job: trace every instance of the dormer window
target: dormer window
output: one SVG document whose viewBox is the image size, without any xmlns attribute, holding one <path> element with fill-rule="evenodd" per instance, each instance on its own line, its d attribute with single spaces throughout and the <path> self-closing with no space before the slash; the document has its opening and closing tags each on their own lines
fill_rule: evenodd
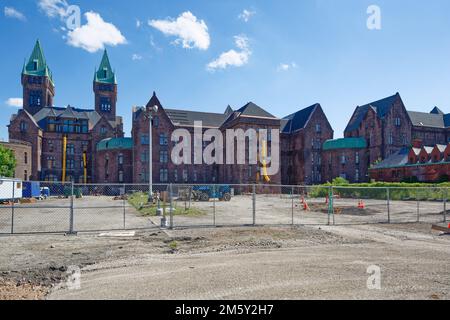
<svg viewBox="0 0 450 320">
<path fill-rule="evenodd" d="M 107 78 L 107 72 L 108 72 L 107 68 L 103 68 L 103 78 Z"/>
<path fill-rule="evenodd" d="M 36 59 L 34 60 L 33 61 L 33 70 L 36 71 L 38 70 L 38 60 Z"/>
</svg>

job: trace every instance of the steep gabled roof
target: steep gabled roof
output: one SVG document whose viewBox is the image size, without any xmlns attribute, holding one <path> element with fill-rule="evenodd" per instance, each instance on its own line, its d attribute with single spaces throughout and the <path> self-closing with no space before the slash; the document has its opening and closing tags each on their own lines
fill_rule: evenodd
<svg viewBox="0 0 450 320">
<path fill-rule="evenodd" d="M 442 115 L 444 114 L 442 110 L 440 110 L 436 105 L 431 111 L 430 113 L 433 114 L 438 114 Z"/>
<path fill-rule="evenodd" d="M 410 150 L 410 148 L 406 147 L 404 147 L 379 163 L 370 168 L 371 169 L 378 169 L 396 167 L 400 167 L 408 164 L 408 157 Z"/>
<path fill-rule="evenodd" d="M 42 129 L 43 121 L 49 117 L 64 118 L 69 118 L 81 120 L 88 120 L 90 129 L 94 127 L 100 121 L 101 117 L 95 110 L 85 109 L 81 109 L 70 106 L 65 108 L 53 107 L 47 107 L 43 108 L 35 114 L 32 118 L 37 124 L 41 124 L 40 126 Z M 110 121 L 110 125 L 114 128 L 123 121 L 121 117 L 116 117 L 116 121 Z"/>
<path fill-rule="evenodd" d="M 47 76 L 53 84 L 52 73 L 48 66 L 39 40 L 37 40 L 33 50 L 27 62 L 23 68 L 22 74 L 26 75 L 37 76 Z"/>
<path fill-rule="evenodd" d="M 265 110 L 254 103 L 253 102 L 249 102 L 241 108 L 236 111 L 240 113 L 240 115 L 245 116 L 255 117 L 276 118 L 276 117 Z"/>
<path fill-rule="evenodd" d="M 239 109 L 228 114 L 225 114 L 226 118 L 223 124 L 228 123 L 242 116 L 244 117 L 248 117 L 265 118 L 277 119 L 276 117 L 265 110 L 259 106 L 252 102 L 248 102 L 248 103 Z"/>
<path fill-rule="evenodd" d="M 320 106 L 318 103 L 298 111 L 283 118 L 281 124 L 281 132 L 286 133 L 290 133 L 304 128 L 308 122 L 311 116 L 316 109 L 316 108 Z"/>
<path fill-rule="evenodd" d="M 184 126 L 183 125 L 189 126 L 193 126 L 195 121 L 202 121 L 202 125 L 205 127 L 219 127 L 225 120 L 227 116 L 226 114 L 218 113 L 214 113 L 191 111 L 187 110 L 169 109 L 165 109 L 167 115 L 174 125 Z"/>
<path fill-rule="evenodd" d="M 379 118 L 383 118 L 389 112 L 393 105 L 397 97 L 399 97 L 398 92 L 396 94 L 377 101 L 375 101 L 365 105 L 357 107 L 345 130 L 347 132 L 355 130 L 359 128 L 359 126 L 366 115 L 369 109 L 372 108 L 376 113 Z"/>
<path fill-rule="evenodd" d="M 412 111 L 408 111 L 409 116 L 414 126 L 442 128 L 445 128 L 446 126 L 444 119 L 444 114 L 429 113 Z"/>
<path fill-rule="evenodd" d="M 103 55 L 100 65 L 94 76 L 94 82 L 109 84 L 117 84 L 115 73 L 113 72 L 109 59 L 106 49 L 105 48 Z"/>
</svg>

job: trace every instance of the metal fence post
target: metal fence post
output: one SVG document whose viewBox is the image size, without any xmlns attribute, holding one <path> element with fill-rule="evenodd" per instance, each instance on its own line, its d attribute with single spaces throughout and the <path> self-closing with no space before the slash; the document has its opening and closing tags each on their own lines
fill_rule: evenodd
<svg viewBox="0 0 450 320">
<path fill-rule="evenodd" d="M 294 186 L 292 186 L 291 189 L 291 224 L 294 225 Z"/>
<path fill-rule="evenodd" d="M 11 215 L 11 234 L 14 234 L 14 216 L 15 194 L 15 181 L 13 181 L 12 184 L 12 198 Z"/>
<path fill-rule="evenodd" d="M 213 185 L 213 226 L 216 226 L 216 196 L 218 192 L 219 189 L 217 188 L 216 190 L 216 185 Z"/>
<path fill-rule="evenodd" d="M 443 202 L 444 207 L 443 216 L 443 221 L 445 224 L 447 220 L 446 219 L 446 214 L 447 208 L 446 210 L 447 199 L 448 193 L 448 189 L 445 189 L 445 194 L 443 198 L 444 198 Z M 444 195 L 444 192 L 443 193 Z"/>
<path fill-rule="evenodd" d="M 256 186 L 257 185 L 253 184 L 252 189 L 252 201 L 253 219 L 253 226 L 257 225 L 256 224 Z"/>
<path fill-rule="evenodd" d="M 124 183 L 123 188 L 122 196 L 123 200 L 123 229 L 126 229 L 126 199 L 125 201 L 126 195 L 126 186 Z"/>
<path fill-rule="evenodd" d="M 390 216 L 390 197 L 389 188 L 386 188 L 387 202 L 387 207 L 388 219 L 388 223 L 392 222 L 391 221 Z"/>
<path fill-rule="evenodd" d="M 333 226 L 334 224 L 334 218 L 333 201 L 333 190 L 331 185 L 328 189 L 328 220 L 327 224 L 330 225 L 331 223 L 331 216 L 333 216 Z"/>
<path fill-rule="evenodd" d="M 418 190 L 420 189 L 416 189 L 416 193 L 417 209 L 417 222 L 420 222 L 420 205 L 419 194 Z"/>
<path fill-rule="evenodd" d="M 74 234 L 74 183 L 75 182 L 71 181 L 71 188 L 70 207 L 70 215 L 69 230 L 69 234 Z"/>
<path fill-rule="evenodd" d="M 173 207 L 172 190 L 172 185 L 170 182 L 169 187 L 169 215 L 170 213 L 169 229 L 173 229 L 173 213 L 174 209 Z"/>
</svg>

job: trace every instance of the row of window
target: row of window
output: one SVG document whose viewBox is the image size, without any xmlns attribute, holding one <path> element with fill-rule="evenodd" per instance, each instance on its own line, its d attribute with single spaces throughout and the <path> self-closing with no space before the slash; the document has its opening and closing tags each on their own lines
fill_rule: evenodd
<svg viewBox="0 0 450 320">
<path fill-rule="evenodd" d="M 88 121 L 86 120 L 81 120 L 79 121 L 71 119 L 67 119 L 61 120 L 53 118 L 49 118 L 47 122 L 47 130 L 50 132 L 76 133 L 88 133 L 89 130 L 88 125 Z"/>
<path fill-rule="evenodd" d="M 360 171 L 359 169 L 355 169 L 355 173 L 354 180 L 356 182 L 360 181 Z M 342 173 L 341 172 L 340 177 L 345 179 L 348 180 L 348 177 L 346 173 Z"/>
<path fill-rule="evenodd" d="M 159 136 L 159 145 L 162 146 L 167 146 L 169 143 L 169 139 L 167 134 L 165 133 L 161 133 Z M 141 138 L 140 139 L 141 145 L 149 145 L 149 135 L 147 134 L 141 134 Z"/>
</svg>

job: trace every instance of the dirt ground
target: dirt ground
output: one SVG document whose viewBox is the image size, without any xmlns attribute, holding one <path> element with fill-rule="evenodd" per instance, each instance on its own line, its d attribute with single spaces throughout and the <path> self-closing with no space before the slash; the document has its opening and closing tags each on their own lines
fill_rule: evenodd
<svg viewBox="0 0 450 320">
<path fill-rule="evenodd" d="M 335 226 L 205 228 L 164 231 L 157 229 L 137 232 L 133 234 L 107 233 L 87 233 L 76 236 L 50 235 L 30 235 L 2 237 L 0 251 L 0 299 L 203 299 L 207 298 L 270 299 L 450 299 L 450 237 L 431 230 L 431 225 L 426 223 L 409 223 L 405 224 L 390 224 Z M 380 265 L 382 272 L 382 290 L 368 290 L 366 286 L 368 265 Z M 72 265 L 81 268 L 81 287 L 75 291 L 63 287 Z"/>
</svg>

